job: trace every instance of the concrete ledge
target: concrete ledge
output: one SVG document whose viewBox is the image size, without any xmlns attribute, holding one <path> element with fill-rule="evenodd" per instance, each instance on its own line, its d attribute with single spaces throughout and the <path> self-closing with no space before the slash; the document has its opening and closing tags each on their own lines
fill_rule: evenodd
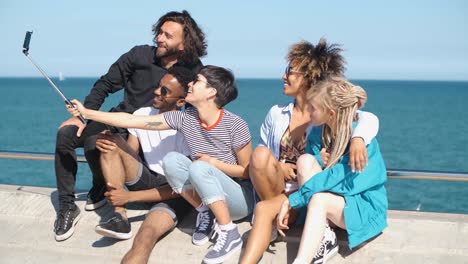
<svg viewBox="0 0 468 264">
<path fill-rule="evenodd" d="M 112 214 L 111 206 L 107 206 L 94 212 L 84 212 L 86 193 L 78 193 L 78 204 L 82 210 L 82 216 L 73 236 L 66 241 L 58 242 L 54 241 L 53 227 L 57 197 L 55 189 L 47 188 L 7 185 L 0 185 L 0 223 L 2 227 L 2 234 L 0 238 L 0 252 L 2 263 L 119 263 L 120 259 L 131 246 L 132 240 L 119 241 L 103 237 L 94 232 L 94 226 L 100 221 L 107 220 Z M 396 211 L 389 211 L 389 226 L 381 235 L 352 252 L 347 250 L 346 241 L 340 240 L 340 254 L 327 263 L 468 263 L 468 215 L 414 212 Z M 195 217 L 195 213 L 185 219 L 174 231 L 157 243 L 150 259 L 150 263 L 199 263 L 211 245 L 199 247 L 192 245 L 190 239 Z M 293 228 L 284 241 L 274 243 L 264 255 L 260 263 L 291 263 L 295 256 L 301 232 L 300 228 Z M 137 207 L 131 207 L 128 212 L 132 223 L 132 230 L 136 233 L 147 211 Z M 238 226 L 246 244 L 250 228 L 249 222 L 241 222 Z M 230 259 L 227 263 L 238 263 L 240 253 Z M 340 238 L 346 234 L 338 234 Z"/>
</svg>

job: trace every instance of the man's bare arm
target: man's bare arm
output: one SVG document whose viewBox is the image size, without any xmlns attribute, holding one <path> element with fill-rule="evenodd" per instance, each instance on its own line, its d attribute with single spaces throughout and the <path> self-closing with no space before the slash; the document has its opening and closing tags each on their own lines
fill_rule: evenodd
<svg viewBox="0 0 468 264">
<path fill-rule="evenodd" d="M 67 111 L 74 116 L 78 116 L 80 112 L 85 119 L 89 119 L 113 126 L 127 128 L 135 128 L 153 130 L 164 130 L 169 128 L 162 114 L 146 116 L 133 115 L 131 114 L 120 112 L 105 112 L 88 109 L 83 106 L 78 100 L 72 100 L 72 102 L 76 108 L 76 109 L 67 106 Z"/>
</svg>

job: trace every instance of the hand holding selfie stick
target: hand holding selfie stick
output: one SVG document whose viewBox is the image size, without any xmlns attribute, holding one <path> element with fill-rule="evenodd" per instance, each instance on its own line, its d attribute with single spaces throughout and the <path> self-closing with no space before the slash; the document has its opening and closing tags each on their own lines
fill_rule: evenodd
<svg viewBox="0 0 468 264">
<path fill-rule="evenodd" d="M 57 92 L 63 99 L 67 105 L 68 105 L 76 109 L 69 99 L 64 96 L 64 95 L 60 90 L 52 81 L 47 75 L 32 59 L 29 55 L 29 45 L 32 33 L 34 32 L 30 31 L 27 31 L 25 37 L 23 47 L 23 53 L 33 64 L 41 73 L 47 80 Z M 78 117 L 84 125 L 86 122 L 81 113 Z"/>
</svg>

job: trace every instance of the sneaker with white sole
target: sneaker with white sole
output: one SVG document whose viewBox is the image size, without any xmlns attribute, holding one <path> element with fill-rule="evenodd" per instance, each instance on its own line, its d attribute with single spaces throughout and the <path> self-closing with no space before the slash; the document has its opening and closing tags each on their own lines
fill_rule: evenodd
<svg viewBox="0 0 468 264">
<path fill-rule="evenodd" d="M 324 264 L 332 257 L 338 253 L 338 245 L 336 235 L 332 228 L 331 227 L 327 225 L 325 231 L 325 233 L 320 246 L 313 260 L 312 261 L 313 264 Z"/>
<path fill-rule="evenodd" d="M 192 243 L 199 246 L 206 244 L 209 240 L 211 234 L 213 230 L 214 222 L 215 218 L 211 210 L 204 210 L 206 211 L 198 212 L 198 213 L 196 221 L 196 225 L 195 230 L 192 236 Z"/>
<path fill-rule="evenodd" d="M 80 209 L 76 206 L 71 206 L 71 208 L 62 209 L 58 212 L 57 217 L 54 223 L 54 229 L 55 237 L 56 241 L 62 241 L 67 239 L 73 235 L 74 231 L 74 227 L 77 223 L 81 216 L 80 213 Z"/>
<path fill-rule="evenodd" d="M 239 232 L 237 226 L 233 229 L 228 231 L 220 230 L 218 232 L 216 243 L 210 251 L 204 256 L 203 262 L 208 264 L 217 263 L 221 263 L 223 262 L 235 253 L 242 248 L 242 244 L 243 242 Z"/>
<path fill-rule="evenodd" d="M 128 221 L 128 219 L 125 219 L 120 213 L 116 213 L 114 217 L 113 217 L 107 221 L 96 226 L 95 231 L 99 234 L 111 238 L 124 240 L 129 239 L 132 237 L 131 225 Z"/>
<path fill-rule="evenodd" d="M 86 211 L 90 211 L 95 210 L 105 205 L 107 201 L 106 196 L 105 198 L 104 194 L 107 190 L 105 186 L 97 187 L 93 186 L 89 191 L 87 197 L 85 208 Z"/>
</svg>

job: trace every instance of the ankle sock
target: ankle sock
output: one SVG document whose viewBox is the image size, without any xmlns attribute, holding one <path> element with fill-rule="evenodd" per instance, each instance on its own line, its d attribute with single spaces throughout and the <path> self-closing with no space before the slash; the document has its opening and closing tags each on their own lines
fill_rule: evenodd
<svg viewBox="0 0 468 264">
<path fill-rule="evenodd" d="M 223 225 L 218 224 L 220 230 L 225 231 L 229 231 L 235 228 L 238 225 L 234 224 L 232 221 L 227 224 Z"/>
<path fill-rule="evenodd" d="M 199 206 L 200 207 L 194 208 L 198 211 L 196 212 L 201 212 L 209 210 L 209 207 L 207 205 L 203 205 L 203 204 Z"/>
</svg>

